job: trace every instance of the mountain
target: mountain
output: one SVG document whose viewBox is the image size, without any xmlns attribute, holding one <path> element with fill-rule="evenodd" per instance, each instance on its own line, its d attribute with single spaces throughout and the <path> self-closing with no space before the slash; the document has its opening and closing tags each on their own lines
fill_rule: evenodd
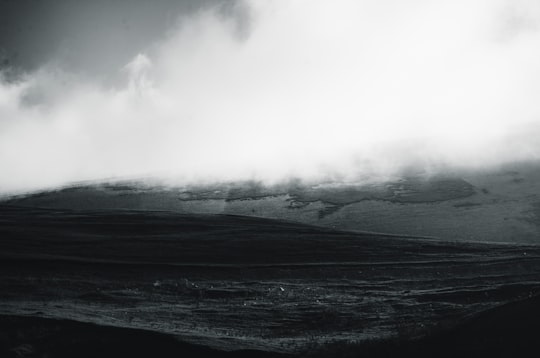
<svg viewBox="0 0 540 358">
<path fill-rule="evenodd" d="M 147 210 L 165 210 L 179 213 L 214 214 L 228 214 L 278 219 L 343 230 L 381 232 L 405 236 L 422 236 L 454 241 L 537 243 L 540 236 L 540 165 L 536 163 L 515 163 L 501 168 L 479 171 L 457 171 L 430 176 L 424 173 L 413 173 L 386 181 L 372 182 L 333 182 L 312 183 L 296 180 L 270 185 L 255 181 L 178 186 L 165 185 L 157 180 L 144 181 L 140 180 L 81 183 L 51 191 L 44 191 L 10 198 L 4 202 L 13 205 L 48 208 L 96 210 L 107 209 Z"/>
</svg>

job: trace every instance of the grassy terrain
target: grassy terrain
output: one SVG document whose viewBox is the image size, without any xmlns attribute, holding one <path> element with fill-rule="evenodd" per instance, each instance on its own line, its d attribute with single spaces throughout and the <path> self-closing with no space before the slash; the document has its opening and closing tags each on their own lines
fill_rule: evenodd
<svg viewBox="0 0 540 358">
<path fill-rule="evenodd" d="M 132 358 L 143 357 L 185 357 L 234 358 L 251 357 L 274 358 L 286 358 L 290 355 L 261 351 L 249 350 L 221 351 L 198 345 L 181 342 L 172 336 L 151 331 L 109 326 L 102 326 L 68 320 L 46 319 L 38 317 L 0 316 L 0 357 L 12 357 L 87 358 L 101 357 L 105 358 L 128 357 Z"/>
<path fill-rule="evenodd" d="M 483 310 L 511 301 L 535 295 L 540 287 L 540 247 L 527 245 L 496 245 L 450 242 L 338 231 L 296 223 L 249 217 L 120 210 L 82 211 L 1 206 L 0 211 L 0 314 L 72 320 L 110 326 L 142 329 L 174 335 L 185 342 L 221 350 L 252 349 L 271 352 L 306 352 L 324 345 L 398 337 L 412 337 L 432 332 L 438 327 L 452 327 Z"/>
<path fill-rule="evenodd" d="M 383 340 L 367 342 L 360 344 L 333 344 L 325 346 L 308 354 L 309 358 L 324 357 L 413 357 L 417 358 L 428 357 L 536 357 L 540 348 L 540 343 L 538 339 L 540 306 L 540 297 L 536 296 L 527 299 L 509 303 L 480 313 L 454 327 L 441 329 L 431 334 L 412 339 L 398 337 L 390 340 Z"/>
<path fill-rule="evenodd" d="M 293 354 L 281 353 L 249 349 L 237 349 L 229 351 L 213 349 L 203 345 L 182 342 L 173 336 L 153 331 L 77 322 L 71 320 L 34 317 L 0 315 L 0 357 L 47 357 L 52 358 L 85 357 L 118 357 L 122 356 L 135 357 L 211 357 L 215 358 L 242 357 L 292 358 L 359 357 L 457 357 L 536 357 L 540 344 L 536 334 L 540 328 L 540 322 L 537 318 L 540 313 L 540 295 L 529 298 L 509 303 L 479 313 L 455 326 L 443 327 L 421 336 L 407 336 L 405 331 L 399 336 L 383 339 L 376 339 L 359 343 L 335 342 L 324 344 L 315 344 Z"/>
</svg>

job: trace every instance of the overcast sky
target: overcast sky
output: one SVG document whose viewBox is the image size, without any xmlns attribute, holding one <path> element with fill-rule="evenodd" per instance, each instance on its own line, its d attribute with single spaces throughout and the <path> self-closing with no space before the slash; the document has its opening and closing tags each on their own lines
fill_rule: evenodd
<svg viewBox="0 0 540 358">
<path fill-rule="evenodd" d="M 348 179 L 393 176 L 412 165 L 435 171 L 442 167 L 481 168 L 518 160 L 538 159 L 540 152 L 540 2 L 533 0 L 410 0 L 386 0 L 150 1 L 4 0 L 0 2 L 0 192 L 22 191 L 56 186 L 79 180 L 153 175 L 175 181 L 259 179 L 273 181 L 293 176 L 310 179 L 334 176 Z"/>
</svg>

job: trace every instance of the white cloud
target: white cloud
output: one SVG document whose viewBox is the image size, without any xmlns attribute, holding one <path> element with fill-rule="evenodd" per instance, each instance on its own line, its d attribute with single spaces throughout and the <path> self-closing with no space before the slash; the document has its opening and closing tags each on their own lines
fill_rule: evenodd
<svg viewBox="0 0 540 358">
<path fill-rule="evenodd" d="M 485 0 L 469 1 L 353 1 L 294 0 L 245 2 L 250 12 L 250 33 L 239 37 L 236 21 L 208 9 L 184 21 L 149 52 L 137 56 L 122 69 L 128 78 L 123 88 L 107 88 L 86 78 L 45 67 L 15 84 L 4 82 L 0 85 L 0 190 L 4 192 L 57 185 L 75 180 L 154 174 L 179 180 L 214 180 L 253 178 L 276 180 L 290 175 L 313 177 L 332 172 L 347 176 L 389 174 L 410 165 L 436 166 L 441 165 L 478 166 L 539 157 L 540 100 L 540 12 L 536 1 Z"/>
</svg>

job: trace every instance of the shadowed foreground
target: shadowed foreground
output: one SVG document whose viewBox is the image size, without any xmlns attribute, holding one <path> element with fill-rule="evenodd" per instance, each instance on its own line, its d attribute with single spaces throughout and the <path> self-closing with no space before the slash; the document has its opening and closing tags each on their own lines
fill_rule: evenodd
<svg viewBox="0 0 540 358">
<path fill-rule="evenodd" d="M 470 337 L 470 318 L 481 312 L 509 302 L 535 296 L 540 289 L 540 248 L 536 246 L 452 243 L 422 239 L 338 231 L 276 220 L 223 215 L 183 215 L 165 212 L 109 210 L 95 211 L 78 211 L 1 206 L 0 211 L 0 313 L 9 317 L 2 320 L 8 336 L 18 324 L 31 335 L 36 324 L 47 326 L 44 342 L 62 343 L 61 337 L 72 337 L 75 345 L 99 347 L 101 328 L 45 319 L 59 319 L 156 332 L 133 339 L 150 347 L 169 344 L 174 352 L 178 339 L 183 342 L 179 349 L 209 349 L 223 351 L 253 350 L 278 353 L 325 352 L 329 356 L 341 354 L 336 348 L 359 350 L 373 349 L 373 356 L 401 341 L 414 353 L 416 343 L 423 347 L 445 347 L 438 341 L 414 341 L 415 337 L 430 335 L 442 330 L 465 344 L 473 344 L 479 332 Z M 106 328 L 112 337 L 105 346 L 123 345 L 125 334 L 143 334 Z M 511 315 L 485 327 L 510 327 Z M 8 340 L 4 348 L 13 349 L 28 342 Z M 487 330 L 485 340 L 499 340 L 494 330 Z M 509 345 L 519 337 L 508 334 Z M 370 342 L 385 341 L 382 347 Z M 170 335 L 174 340 L 154 333 Z M 399 352 L 409 352 L 400 345 Z"/>
<path fill-rule="evenodd" d="M 537 336 L 540 331 L 540 297 L 536 296 L 525 300 L 509 303 L 481 313 L 450 329 L 443 329 L 427 336 L 415 339 L 395 339 L 359 344 L 335 344 L 329 345 L 309 355 L 311 358 L 322 357 L 414 357 L 418 358 L 429 357 L 537 357 L 540 349 L 540 341 Z"/>
<path fill-rule="evenodd" d="M 102 326 L 65 320 L 47 319 L 32 317 L 0 316 L 0 356 L 5 357 L 47 357 L 51 358 L 86 357 L 194 357 L 225 358 L 260 357 L 291 358 L 296 356 L 309 358 L 338 357 L 489 357 L 536 357 L 540 346 L 538 335 L 540 328 L 540 297 L 534 297 L 529 299 L 508 304 L 483 312 L 455 327 L 441 330 L 425 337 L 406 340 L 397 338 L 354 344 L 335 343 L 313 348 L 311 351 L 295 354 L 288 354 L 250 350 L 222 351 L 198 345 L 181 342 L 172 336 L 150 331 Z"/>
<path fill-rule="evenodd" d="M 233 357 L 237 358 L 248 357 L 277 358 L 281 357 L 285 358 L 289 355 L 269 352 L 250 350 L 242 350 L 227 352 L 217 350 L 202 346 L 180 342 L 172 336 L 150 331 L 97 325 L 66 320 L 47 319 L 32 317 L 0 316 L 0 357 L 48 357 L 53 358 L 128 357 L 132 358 L 143 357 L 197 357 L 222 358 Z"/>
</svg>

